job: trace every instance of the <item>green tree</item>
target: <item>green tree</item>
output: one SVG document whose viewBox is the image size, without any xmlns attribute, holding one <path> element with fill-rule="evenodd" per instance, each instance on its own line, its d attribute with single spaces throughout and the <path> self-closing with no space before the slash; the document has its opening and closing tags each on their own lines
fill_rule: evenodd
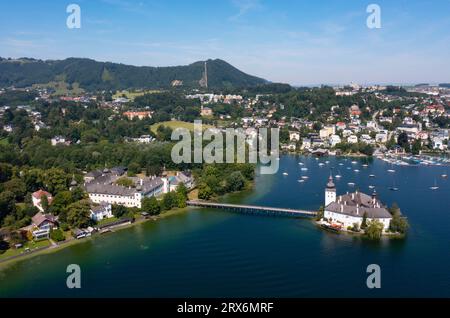
<svg viewBox="0 0 450 318">
<path fill-rule="evenodd" d="M 68 185 L 70 181 L 71 177 L 71 176 L 65 173 L 64 170 L 57 168 L 51 168 L 46 171 L 44 175 L 44 182 L 48 191 L 54 195 L 55 195 L 59 192 L 68 190 Z"/>
<path fill-rule="evenodd" d="M 3 191 L 9 191 L 15 194 L 16 200 L 21 201 L 24 197 L 27 191 L 26 186 L 26 185 L 23 181 L 18 178 L 15 178 L 8 181 L 3 184 Z"/>
<path fill-rule="evenodd" d="M 408 231 L 409 227 L 409 223 L 408 223 L 407 219 L 401 216 L 401 212 L 399 208 L 395 202 L 390 209 L 389 210 L 389 211 L 392 215 L 392 219 L 389 226 L 389 231 L 395 233 L 399 233 L 404 234 Z"/>
<path fill-rule="evenodd" d="M 420 152 L 422 149 L 422 145 L 421 140 L 415 140 L 412 145 L 412 149 L 411 150 L 412 154 L 416 155 L 420 154 Z"/>
<path fill-rule="evenodd" d="M 114 204 L 112 207 L 112 211 L 113 215 L 117 218 L 121 218 L 127 214 L 128 212 L 128 210 L 126 206 Z"/>
<path fill-rule="evenodd" d="M 15 202 L 16 204 L 14 192 L 13 193 L 9 191 L 5 191 L 0 193 L 0 224 L 1 224 L 3 220 L 7 215 L 11 215 L 15 213 L 16 209 Z"/>
<path fill-rule="evenodd" d="M 44 211 L 44 212 L 48 212 L 49 207 L 49 203 L 48 198 L 46 195 L 42 195 L 41 198 L 41 203 L 40 201 L 41 206 Z"/>
<path fill-rule="evenodd" d="M 361 229 L 364 230 L 367 228 L 367 212 L 364 212 L 363 217 L 363 219 L 361 225 Z"/>
<path fill-rule="evenodd" d="M 86 192 L 80 187 L 76 187 L 71 190 L 71 192 L 73 201 L 79 201 L 85 199 L 87 196 Z"/>
<path fill-rule="evenodd" d="M 323 219 L 324 215 L 324 206 L 320 206 L 319 210 L 317 211 L 316 220 L 319 221 L 322 219 Z"/>
<path fill-rule="evenodd" d="M 230 175 L 226 177 L 226 186 L 228 190 L 229 191 L 233 192 L 242 190 L 245 185 L 245 180 L 241 172 L 239 171 L 235 171 L 230 174 Z"/>
<path fill-rule="evenodd" d="M 92 223 L 90 216 L 90 204 L 88 200 L 83 200 L 71 204 L 67 207 L 66 211 L 67 217 L 67 222 L 71 228 L 85 228 L 91 225 Z"/>
<path fill-rule="evenodd" d="M 397 139 L 397 144 L 404 149 L 406 150 L 404 151 L 408 151 L 410 150 L 409 147 L 408 136 L 405 132 L 401 132 L 403 133 L 400 133 Z"/>
<path fill-rule="evenodd" d="M 120 177 L 116 182 L 117 185 L 126 187 L 130 187 L 134 186 L 134 183 L 132 179 L 125 177 Z"/>
<path fill-rule="evenodd" d="M 181 193 L 177 193 L 177 204 L 178 208 L 185 208 L 187 205 L 186 201 L 186 197 Z"/>
<path fill-rule="evenodd" d="M 134 176 L 139 173 L 141 173 L 141 168 L 139 164 L 135 162 L 133 162 L 128 165 L 128 176 Z"/>
<path fill-rule="evenodd" d="M 145 197 L 142 201 L 142 210 L 152 215 L 159 215 L 161 211 L 161 208 L 156 198 L 152 196 L 151 198 Z"/>
<path fill-rule="evenodd" d="M 188 198 L 188 190 L 184 183 L 180 183 L 177 187 L 176 192 L 186 201 Z"/>
<path fill-rule="evenodd" d="M 56 215 L 59 215 L 62 210 L 63 210 L 69 205 L 74 202 L 71 191 L 62 191 L 57 194 L 53 199 L 51 206 L 49 208 L 49 212 Z"/>
<path fill-rule="evenodd" d="M 163 197 L 162 201 L 161 206 L 163 210 L 169 210 L 173 208 L 178 206 L 178 197 L 176 192 L 167 192 Z"/>
<path fill-rule="evenodd" d="M 2 183 L 8 181 L 12 176 L 12 165 L 4 163 L 0 163 L 0 183 Z"/>
<path fill-rule="evenodd" d="M 211 189 L 208 185 L 202 184 L 203 185 L 199 186 L 198 195 L 199 199 L 204 200 L 208 200 L 212 197 L 213 193 Z"/>
<path fill-rule="evenodd" d="M 368 222 L 367 226 L 365 230 L 365 233 L 368 238 L 372 240 L 377 240 L 381 239 L 383 230 L 383 224 L 377 220 L 373 220 L 369 222 Z"/>
<path fill-rule="evenodd" d="M 50 237 L 53 241 L 60 242 L 65 240 L 65 237 L 63 231 L 59 229 L 55 229 L 50 231 Z"/>
</svg>

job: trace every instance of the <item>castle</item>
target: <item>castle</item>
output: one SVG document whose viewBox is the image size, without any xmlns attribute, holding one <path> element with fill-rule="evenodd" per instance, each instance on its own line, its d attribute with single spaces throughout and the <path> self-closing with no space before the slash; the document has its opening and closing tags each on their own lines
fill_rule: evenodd
<svg viewBox="0 0 450 318">
<path fill-rule="evenodd" d="M 325 189 L 325 197 L 324 220 L 335 228 L 346 229 L 352 227 L 356 224 L 360 227 L 363 221 L 365 215 L 367 222 L 374 220 L 379 221 L 383 226 L 383 231 L 387 231 L 390 225 L 392 218 L 392 216 L 387 209 L 378 198 L 375 191 L 371 196 L 357 191 L 353 193 L 347 193 L 344 195 L 336 196 L 336 188 L 331 175 Z"/>
</svg>

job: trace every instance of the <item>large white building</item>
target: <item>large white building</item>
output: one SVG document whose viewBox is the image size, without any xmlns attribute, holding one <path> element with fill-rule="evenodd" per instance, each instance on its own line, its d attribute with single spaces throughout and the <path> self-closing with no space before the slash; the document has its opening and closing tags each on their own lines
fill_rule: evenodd
<svg viewBox="0 0 450 318">
<path fill-rule="evenodd" d="M 113 168 L 112 170 L 105 169 L 100 175 L 92 173 L 85 176 L 85 188 L 91 201 L 96 204 L 103 204 L 105 203 L 122 205 L 128 207 L 134 207 L 141 208 L 141 202 L 144 197 L 158 196 L 164 192 L 166 180 L 162 178 L 152 177 L 139 178 L 137 177 L 126 177 L 133 181 L 133 186 L 127 187 L 116 184 L 116 181 L 123 175 L 123 170 Z"/>
<path fill-rule="evenodd" d="M 324 219 L 331 225 L 345 229 L 352 227 L 357 223 L 360 228 L 365 214 L 367 222 L 376 220 L 383 224 L 383 230 L 387 231 L 390 225 L 392 218 L 392 216 L 384 205 L 380 201 L 375 193 L 371 196 L 358 191 L 339 196 L 336 193 L 336 188 L 331 175 L 330 177 L 325 190 L 325 198 Z"/>
</svg>

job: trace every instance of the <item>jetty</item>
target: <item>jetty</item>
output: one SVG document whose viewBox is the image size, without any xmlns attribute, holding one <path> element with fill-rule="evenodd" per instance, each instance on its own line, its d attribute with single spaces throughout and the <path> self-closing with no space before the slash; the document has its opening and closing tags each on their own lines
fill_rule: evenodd
<svg viewBox="0 0 450 318">
<path fill-rule="evenodd" d="M 187 206 L 200 207 L 219 209 L 223 209 L 235 212 L 250 214 L 261 214 L 277 216 L 300 217 L 315 217 L 318 212 L 302 210 L 282 208 L 262 206 L 246 205 L 236 204 L 220 203 L 216 203 L 204 201 L 187 201 Z"/>
</svg>

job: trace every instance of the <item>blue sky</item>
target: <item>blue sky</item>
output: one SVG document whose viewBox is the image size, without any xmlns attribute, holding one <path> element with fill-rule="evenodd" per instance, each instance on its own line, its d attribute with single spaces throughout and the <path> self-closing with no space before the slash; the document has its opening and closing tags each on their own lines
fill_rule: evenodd
<svg viewBox="0 0 450 318">
<path fill-rule="evenodd" d="M 98 60 L 150 66 L 182 65 L 209 58 L 222 58 L 245 72 L 273 81 L 290 83 L 296 85 L 347 83 L 385 83 L 450 82 L 450 0 L 390 0 L 386 1 L 336 0 L 152 0 L 49 0 L 31 1 L 15 0 L 1 6 L 0 15 L 0 57 L 31 57 L 45 59 L 60 59 L 68 57 L 88 57 Z M 67 29 L 66 24 L 66 6 L 76 2 L 81 8 L 81 29 Z M 369 29 L 366 24 L 367 17 L 366 8 L 371 2 L 381 6 L 381 29 Z"/>
</svg>

